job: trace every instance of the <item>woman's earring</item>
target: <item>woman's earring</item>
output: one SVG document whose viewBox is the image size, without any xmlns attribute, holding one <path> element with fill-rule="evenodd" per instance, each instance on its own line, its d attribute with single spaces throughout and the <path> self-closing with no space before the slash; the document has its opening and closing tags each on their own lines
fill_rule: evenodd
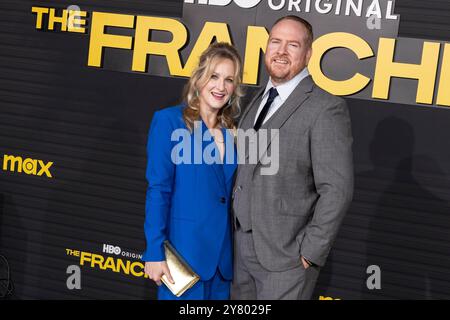
<svg viewBox="0 0 450 320">
<path fill-rule="evenodd" d="M 232 99 L 231 97 L 228 101 L 227 106 L 228 107 L 230 107 L 232 104 Z"/>
<path fill-rule="evenodd" d="M 195 96 L 198 97 L 199 96 L 199 92 L 196 88 L 195 92 Z"/>
</svg>

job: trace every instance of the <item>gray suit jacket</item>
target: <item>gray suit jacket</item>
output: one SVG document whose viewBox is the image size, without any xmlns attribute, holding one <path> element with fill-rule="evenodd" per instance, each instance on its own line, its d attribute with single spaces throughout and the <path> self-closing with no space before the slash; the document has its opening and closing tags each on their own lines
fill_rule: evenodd
<svg viewBox="0 0 450 320">
<path fill-rule="evenodd" d="M 266 129 L 279 129 L 279 169 L 276 175 L 262 175 L 261 170 L 267 153 L 260 157 L 257 164 L 240 164 L 237 171 L 233 196 L 233 214 L 239 218 L 250 217 L 255 249 L 258 259 L 262 266 L 271 271 L 283 271 L 299 265 L 301 255 L 319 266 L 323 267 L 353 194 L 353 171 L 351 122 L 345 101 L 326 92 L 314 84 L 313 79 L 309 76 L 303 79 L 285 102 L 261 128 Z M 239 124 L 239 128 L 245 130 L 253 127 L 256 112 L 261 101 L 264 87 L 257 93 L 245 111 Z M 269 142 L 268 149 L 270 155 L 271 148 Z"/>
</svg>

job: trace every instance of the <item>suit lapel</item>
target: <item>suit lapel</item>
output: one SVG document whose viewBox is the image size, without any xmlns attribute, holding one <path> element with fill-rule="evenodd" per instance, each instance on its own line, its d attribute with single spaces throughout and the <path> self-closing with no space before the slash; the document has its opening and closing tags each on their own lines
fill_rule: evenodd
<svg viewBox="0 0 450 320">
<path fill-rule="evenodd" d="M 280 129 L 283 125 L 296 110 L 309 98 L 309 94 L 313 89 L 314 84 L 310 75 L 300 82 L 282 106 L 272 115 L 270 119 L 261 126 L 261 129 Z M 253 127 L 253 121 L 256 115 L 257 109 L 260 104 L 262 96 L 266 87 L 262 87 L 255 95 L 247 108 L 244 112 L 239 124 L 239 128 L 242 129 L 247 130 Z M 256 168 L 257 164 L 260 163 L 261 157 L 265 155 L 272 142 L 276 135 L 271 135 L 270 139 L 264 149 L 263 153 L 258 152 L 258 154 L 262 154 L 262 156 L 258 158 L 258 163 L 248 165 L 253 166 L 253 170 Z M 245 162 L 247 162 L 249 157 L 248 148 L 245 148 Z"/>
<path fill-rule="evenodd" d="M 226 194 L 226 187 L 225 180 L 224 169 L 221 164 L 215 164 L 217 163 L 210 165 L 207 166 L 211 166 L 213 169 L 215 173 L 217 180 L 218 184 L 219 182 L 220 187 L 225 194 Z"/>
<path fill-rule="evenodd" d="M 201 168 L 205 168 L 207 170 L 211 170 L 215 173 L 213 174 L 216 178 L 216 180 L 221 190 L 226 193 L 226 189 L 224 171 L 221 164 L 216 163 L 208 164 L 204 163 L 204 152 L 206 147 L 213 143 L 215 147 L 215 152 L 219 152 L 217 147 L 213 139 L 209 141 L 203 141 L 204 134 L 208 129 L 204 121 L 201 121 L 202 124 L 201 137 L 197 137 L 197 139 L 194 139 L 194 143 L 201 145 L 201 155 L 202 163 Z"/>
<path fill-rule="evenodd" d="M 239 128 L 245 129 L 245 130 L 250 128 L 245 126 L 243 128 L 244 122 L 248 125 L 248 123 L 253 124 L 251 117 L 249 119 L 249 114 L 256 114 L 258 107 L 260 103 L 256 103 L 256 102 L 260 101 L 260 97 L 261 99 L 263 92 L 264 94 L 265 87 L 261 87 L 257 92 L 245 110 L 239 122 L 238 127 Z"/>
<path fill-rule="evenodd" d="M 225 151 L 223 169 L 224 178 L 226 183 L 232 178 L 234 173 L 237 166 L 237 157 L 235 144 L 233 135 L 230 130 L 222 128 L 222 132 L 226 142 L 225 147 Z"/>
<path fill-rule="evenodd" d="M 261 129 L 280 129 L 293 113 L 298 110 L 309 97 L 309 93 L 313 90 L 313 82 L 311 76 L 309 76 L 302 80 L 279 109 L 272 115 L 272 117 L 261 126 Z M 263 153 L 258 153 L 262 155 L 262 156 L 258 158 L 258 164 L 262 158 L 266 153 L 276 135 L 270 135 L 270 139 L 267 144 L 264 148 L 265 149 Z"/>
<path fill-rule="evenodd" d="M 245 131 L 253 127 L 254 120 L 257 112 L 258 107 L 260 104 L 265 88 L 264 86 L 258 90 L 245 110 L 239 122 L 238 127 L 238 141 L 239 139 L 240 129 Z M 247 164 L 249 153 L 249 147 L 243 146 L 238 145 L 236 151 L 236 163 L 243 161 Z M 239 165 L 236 170 L 236 175 L 239 175 L 241 165 Z"/>
<path fill-rule="evenodd" d="M 300 82 L 288 98 L 283 104 L 261 128 L 279 129 L 296 110 L 309 98 L 309 94 L 313 88 L 313 84 L 311 76 L 308 76 Z"/>
</svg>

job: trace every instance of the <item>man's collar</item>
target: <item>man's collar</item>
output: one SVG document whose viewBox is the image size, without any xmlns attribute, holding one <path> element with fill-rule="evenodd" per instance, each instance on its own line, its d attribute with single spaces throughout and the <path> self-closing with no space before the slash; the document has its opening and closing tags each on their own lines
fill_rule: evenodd
<svg viewBox="0 0 450 320">
<path fill-rule="evenodd" d="M 290 80 L 280 85 L 276 86 L 279 96 L 283 102 L 287 99 L 292 92 L 302 80 L 308 76 L 310 74 L 306 66 L 302 71 Z M 269 78 L 269 80 L 266 86 L 263 96 L 264 97 L 272 87 L 275 87 L 271 80 L 271 78 Z"/>
</svg>

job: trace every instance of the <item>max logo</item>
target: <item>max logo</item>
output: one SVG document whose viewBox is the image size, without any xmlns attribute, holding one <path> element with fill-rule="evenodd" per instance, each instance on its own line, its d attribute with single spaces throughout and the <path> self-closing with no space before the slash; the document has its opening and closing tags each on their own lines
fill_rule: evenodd
<svg viewBox="0 0 450 320">
<path fill-rule="evenodd" d="M 34 175 L 41 176 L 45 174 L 48 178 L 53 178 L 49 169 L 53 164 L 53 162 L 44 163 L 42 160 L 39 160 L 28 158 L 24 160 L 19 156 L 8 155 L 4 155 L 3 162 L 3 171 L 19 172 L 23 172 L 29 175 Z"/>
</svg>

